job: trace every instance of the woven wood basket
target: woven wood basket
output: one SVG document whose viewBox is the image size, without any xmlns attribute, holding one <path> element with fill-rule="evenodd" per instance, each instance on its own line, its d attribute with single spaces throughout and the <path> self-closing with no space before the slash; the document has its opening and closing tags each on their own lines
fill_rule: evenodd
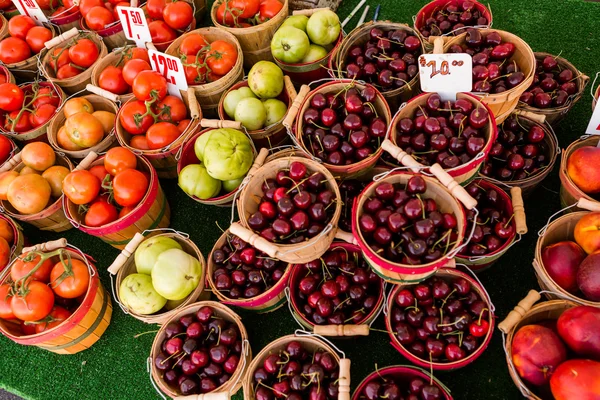
<svg viewBox="0 0 600 400">
<path fill-rule="evenodd" d="M 377 28 L 381 29 L 385 32 L 393 30 L 402 30 L 413 35 L 418 35 L 409 25 L 387 21 L 379 21 L 375 22 L 371 21 L 363 24 L 353 30 L 345 37 L 340 45 L 331 57 L 331 62 L 329 66 L 332 74 L 340 78 L 345 78 L 344 71 L 345 65 L 350 48 L 356 45 L 363 45 L 369 41 L 369 33 L 372 28 Z M 397 110 L 400 104 L 409 100 L 420 92 L 420 88 L 418 84 L 418 73 L 414 78 L 409 81 L 404 87 L 382 92 L 385 99 L 388 103 L 391 110 Z M 426 52 L 422 41 L 422 53 Z"/>
<path fill-rule="evenodd" d="M 446 170 L 458 183 L 467 183 L 478 174 L 480 168 L 487 157 L 492 146 L 497 139 L 498 131 L 495 119 L 493 114 L 489 107 L 480 101 L 474 96 L 468 93 L 457 93 L 457 99 L 468 99 L 476 108 L 483 107 L 487 110 L 489 116 L 487 125 L 484 129 L 486 143 L 480 154 L 466 163 L 450 169 Z M 424 106 L 431 94 L 425 93 L 410 100 L 394 117 L 391 123 L 393 130 L 388 141 L 381 147 L 393 157 L 398 160 L 400 164 L 409 167 L 424 167 L 412 155 L 408 155 L 398 145 L 398 136 L 396 133 L 396 127 L 400 120 L 404 118 L 414 118 L 416 112 Z M 390 165 L 397 168 L 397 163 Z"/>
<path fill-rule="evenodd" d="M 143 243 L 146 238 L 142 233 L 137 233 L 134 237 L 122 251 L 108 269 L 109 273 L 116 276 L 115 289 L 116 287 L 115 300 L 120 306 L 124 312 L 139 320 L 149 324 L 162 324 L 176 314 L 181 309 L 197 301 L 204 289 L 206 270 L 206 262 L 201 252 L 190 238 L 188 234 L 167 229 L 165 230 L 158 229 L 153 232 L 144 232 L 153 237 L 162 237 L 171 238 L 181 245 L 182 249 L 188 254 L 199 260 L 202 270 L 202 274 L 198 285 L 191 294 L 186 297 L 178 306 L 170 310 L 163 309 L 156 313 L 149 315 L 140 314 L 128 309 L 122 304 L 119 293 L 119 289 L 123 280 L 128 276 L 132 274 L 137 273 L 134 256 L 136 249 Z"/>
<path fill-rule="evenodd" d="M 81 18 L 79 24 L 79 28 L 84 31 L 90 31 L 95 33 L 100 36 L 102 41 L 108 50 L 111 51 L 116 48 L 120 48 L 125 46 L 127 44 L 127 40 L 125 36 L 121 22 L 117 21 L 113 23 L 108 27 L 104 29 L 98 31 L 94 31 L 87 27 L 85 20 L 85 18 Z M 104 54 L 99 57 L 103 57 L 106 55 L 106 51 Z"/>
<path fill-rule="evenodd" d="M 99 78 L 101 73 L 109 66 L 122 67 L 128 60 L 125 56 L 125 52 L 128 50 L 117 50 L 109 53 L 104 57 L 98 61 L 92 70 L 91 79 L 91 84 L 99 88 Z M 135 97 L 132 92 L 120 95 L 116 95 L 118 100 L 123 104 Z"/>
<path fill-rule="evenodd" d="M 22 230 L 22 227 L 13 219 L 7 215 L 0 214 L 0 219 L 6 221 L 12 229 L 13 237 L 13 241 L 8 245 L 11 245 L 10 261 L 11 260 L 20 255 L 24 246 L 25 240 Z"/>
<path fill-rule="evenodd" d="M 292 122 L 295 117 L 294 130 L 296 138 L 303 150 L 310 154 L 307 144 L 305 143 L 303 134 L 304 130 L 304 113 L 310 106 L 311 99 L 318 93 L 326 94 L 329 93 L 339 93 L 344 90 L 354 87 L 361 92 L 366 86 L 349 80 L 337 80 L 335 81 L 327 82 L 313 90 L 304 97 L 305 90 L 301 89 L 300 94 L 298 95 L 296 104 L 300 103 L 297 113 L 295 105 L 289 112 L 283 124 L 291 127 Z M 334 165 L 323 162 L 322 165 L 326 168 L 337 178 L 345 178 L 360 174 L 374 166 L 383 153 L 383 147 L 380 146 L 372 155 L 362 160 L 349 165 Z M 376 90 L 377 96 L 373 105 L 377 115 L 384 120 L 388 128 L 391 122 L 392 116 L 384 95 Z"/>
<path fill-rule="evenodd" d="M 227 382 L 219 387 L 209 394 L 205 394 L 204 400 L 212 398 L 219 399 L 228 399 L 239 390 L 242 386 L 246 372 L 252 358 L 252 352 L 248 340 L 248 335 L 240 317 L 236 313 L 226 306 L 214 301 L 201 301 L 186 306 L 179 310 L 168 320 L 163 325 L 159 330 L 153 342 L 151 352 L 148 361 L 151 378 L 162 392 L 171 398 L 179 400 L 189 399 L 189 397 L 183 396 L 174 390 L 165 382 L 160 373 L 155 367 L 153 361 L 161 351 L 161 344 L 165 337 L 165 328 L 171 321 L 176 321 L 181 317 L 189 314 L 194 313 L 204 306 L 208 306 L 212 308 L 216 316 L 221 318 L 229 322 L 234 322 L 239 330 L 243 344 L 241 353 L 245 353 L 245 357 L 241 355 L 237 369 Z M 197 396 L 192 397 L 200 399 L 202 395 Z"/>
<path fill-rule="evenodd" d="M 64 194 L 57 199 L 45 209 L 35 214 L 20 214 L 8 201 L 0 200 L 0 207 L 4 213 L 12 218 L 32 225 L 43 231 L 60 232 L 66 231 L 72 228 L 71 224 L 65 215 L 63 208 L 63 202 Z M 61 165 L 73 171 L 73 165 L 69 159 L 64 155 L 60 153 L 56 153 L 56 160 L 55 165 Z M 18 159 L 18 163 L 12 170 L 19 172 L 25 167 L 24 163 L 20 162 L 20 154 L 17 154 L 12 160 Z"/>
<path fill-rule="evenodd" d="M 284 290 L 287 286 L 289 277 L 292 270 L 290 265 L 287 266 L 284 274 L 277 283 L 256 297 L 248 298 L 231 299 L 217 289 L 213 278 L 213 274 L 216 268 L 213 258 L 214 251 L 221 248 L 229 239 L 232 236 L 228 229 L 220 237 L 213 248 L 208 258 L 206 277 L 207 282 L 212 292 L 222 304 L 238 307 L 247 310 L 257 312 L 261 314 L 275 311 L 285 304 L 286 298 Z"/>
<path fill-rule="evenodd" d="M 59 354 L 74 354 L 89 348 L 99 340 L 110 324 L 112 313 L 112 304 L 109 296 L 99 279 L 98 272 L 91 257 L 87 256 L 78 249 L 67 245 L 66 238 L 22 249 L 24 254 L 30 251 L 36 251 L 47 252 L 62 248 L 69 253 L 71 258 L 84 262 L 88 267 L 90 274 L 88 289 L 79 306 L 70 317 L 56 327 L 38 334 L 24 335 L 20 333 L 20 325 L 10 321 L 0 320 L 0 333 L 17 343 L 24 345 L 35 346 Z M 8 282 L 10 278 L 10 267 L 4 270 L 0 279 L 2 283 Z"/>
<path fill-rule="evenodd" d="M 4 64 L 4 66 L 10 70 L 12 74 L 24 81 L 33 81 L 39 76 L 40 72 L 38 66 L 40 58 L 46 54 L 46 49 L 42 49 L 39 54 L 35 54 L 23 61 L 11 64 Z M 51 24 L 44 24 L 43 26 L 49 29 L 52 33 L 52 37 L 55 38 L 59 33 L 55 26 Z M 8 29 L 8 24 L 5 24 L 6 28 Z"/>
<path fill-rule="evenodd" d="M 596 146 L 600 138 L 593 135 L 588 137 L 577 140 L 573 142 L 562 152 L 559 174 L 561 183 L 560 194 L 561 203 L 563 207 L 566 207 L 575 205 L 582 199 L 598 204 L 600 204 L 599 200 L 585 193 L 580 189 L 575 184 L 569 176 L 567 170 L 567 162 L 572 153 L 578 148 L 586 146 Z M 580 210 L 582 210 L 578 207 L 567 209 L 566 211 L 569 212 Z"/>
<path fill-rule="evenodd" d="M 0 75 L 3 75 L 4 77 L 5 82 L 11 83 L 15 84 L 16 82 L 15 78 L 11 72 L 4 66 L 0 66 Z"/>
<path fill-rule="evenodd" d="M 91 78 L 92 72 L 96 64 L 107 55 L 107 48 L 102 38 L 98 33 L 86 31 L 78 31 L 74 28 L 46 43 L 47 52 L 41 58 L 40 68 L 42 74 L 48 81 L 60 86 L 66 92 L 70 94 L 75 94 L 85 89 L 87 84 L 91 82 Z M 78 75 L 71 78 L 61 79 L 57 79 L 55 73 L 49 65 L 53 48 L 59 46 L 70 47 L 77 39 L 87 38 L 93 41 L 97 46 L 99 50 L 99 55 L 97 60 L 87 69 Z"/>
<path fill-rule="evenodd" d="M 506 356 L 506 360 L 509 373 L 513 381 L 522 394 L 524 398 L 531 400 L 542 400 L 542 398 L 532 391 L 521 379 L 516 371 L 515 367 L 512 360 L 512 345 L 513 337 L 520 328 L 527 325 L 534 324 L 548 320 L 557 320 L 563 312 L 573 307 L 577 306 L 577 304 L 566 300 L 556 300 L 546 301 L 533 306 L 540 298 L 540 294 L 532 289 L 525 298 L 521 300 L 518 304 L 498 326 L 498 330 L 502 331 Z"/>
<path fill-rule="evenodd" d="M 47 16 L 48 20 L 57 27 L 61 34 L 73 28 L 78 28 L 80 25 L 80 20 L 82 19 L 82 15 L 79 10 L 78 6 L 74 5 L 72 7 L 55 16 Z"/>
<path fill-rule="evenodd" d="M 555 58 L 561 70 L 566 69 L 571 70 L 575 78 L 574 79 L 577 85 L 577 93 L 570 96 L 564 106 L 542 109 L 530 106 L 522 102 L 518 102 L 518 108 L 545 116 L 546 122 L 554 126 L 560 122 L 583 95 L 586 87 L 589 82 L 590 78 L 577 69 L 574 65 L 567 60 L 559 56 L 555 56 L 551 54 L 542 52 L 535 52 L 534 55 L 537 63 L 542 61 L 545 57 L 550 56 Z"/>
<path fill-rule="evenodd" d="M 107 225 L 96 227 L 90 227 L 83 224 L 84 218 L 79 212 L 79 206 L 70 201 L 67 197 L 62 198 L 66 217 L 73 226 L 90 235 L 98 237 L 107 244 L 122 250 L 130 241 L 138 233 L 159 228 L 168 228 L 170 221 L 170 210 L 168 202 L 159 183 L 156 172 L 149 161 L 144 156 L 137 156 L 137 169 L 149 175 L 149 185 L 148 192 L 136 207 L 128 214 Z M 98 157 L 92 151 L 85 159 L 80 162 L 76 169 L 87 169 L 92 166 L 104 164 L 104 156 Z"/>
<path fill-rule="evenodd" d="M 66 120 L 62 107 L 57 113 L 56 117 L 52 119 L 48 128 L 48 139 L 50 144 L 57 152 L 61 152 L 74 159 L 82 159 L 92 151 L 99 153 L 104 152 L 114 145 L 116 141 L 114 129 L 107 135 L 104 138 L 101 142 L 87 149 L 72 151 L 61 148 L 57 141 L 57 135 L 60 128 L 65 124 Z M 94 94 L 91 94 L 80 97 L 87 100 L 93 105 L 95 111 L 105 111 L 110 112 L 116 115 L 118 111 L 116 104 L 108 99 Z"/>
<path fill-rule="evenodd" d="M 5 14 L 0 14 L 0 40 L 5 38 L 5 37 L 9 36 L 8 23 L 8 21 L 4 15 Z"/>
<path fill-rule="evenodd" d="M 243 56 L 244 68 L 249 69 L 255 64 L 260 61 L 273 61 L 270 45 L 274 34 L 288 16 L 289 15 L 288 6 L 288 0 L 283 0 L 283 7 L 277 15 L 263 23 L 251 27 L 239 28 L 233 28 L 220 24 L 216 16 L 216 12 L 223 0 L 218 0 L 213 3 L 211 11 L 211 20 L 216 27 L 226 31 L 234 35 L 238 40 L 244 55 Z"/>
<path fill-rule="evenodd" d="M 244 59 L 238 38 L 231 33 L 223 29 L 212 27 L 207 27 L 194 30 L 177 38 L 167 49 L 166 53 L 170 55 L 179 57 L 179 47 L 187 35 L 192 34 L 202 34 L 209 43 L 218 40 L 224 40 L 235 46 L 238 52 L 238 57 L 232 69 L 225 75 L 217 81 L 198 85 L 189 85 L 196 91 L 196 96 L 204 114 L 208 117 L 217 117 L 219 102 L 224 92 L 226 91 L 237 82 L 241 80 L 244 75 L 243 66 Z"/>
<path fill-rule="evenodd" d="M 321 165 L 309 159 L 297 157 L 287 157 L 270 161 L 258 169 L 250 178 L 245 187 L 241 190 L 237 205 L 240 223 L 231 224 L 230 232 L 256 248 L 266 253 L 271 257 L 290 263 L 305 263 L 319 257 L 326 252 L 336 235 L 340 237 L 345 233 L 337 230 L 337 225 L 341 212 L 340 192 L 335 180 L 329 171 Z M 261 186 L 265 179 L 274 178 L 279 169 L 288 168 L 292 162 L 300 162 L 306 165 L 309 174 L 321 172 L 327 181 L 327 187 L 334 192 L 336 201 L 335 209 L 330 221 L 322 232 L 316 236 L 304 242 L 296 244 L 276 244 L 268 241 L 248 228 L 248 218 L 257 210 L 263 194 Z"/>
<path fill-rule="evenodd" d="M 533 81 L 535 73 L 535 57 L 533 52 L 527 43 L 517 36 L 509 32 L 493 29 L 480 29 L 481 33 L 485 35 L 490 32 L 497 32 L 501 37 L 503 42 L 509 42 L 515 44 L 515 51 L 510 61 L 515 61 L 525 76 L 524 81 L 515 87 L 502 93 L 494 94 L 474 94 L 480 98 L 483 103 L 487 104 L 492 111 L 498 124 L 504 121 L 516 107 L 519 101 L 520 96 L 527 90 Z M 460 35 L 447 41 L 444 45 L 444 53 L 453 45 L 458 44 L 463 45 L 465 41 L 466 33 Z M 430 41 L 435 39 L 431 36 Z"/>
<path fill-rule="evenodd" d="M 435 272 L 435 276 L 450 282 L 458 278 L 464 278 L 469 282 L 472 288 L 487 305 L 489 311 L 488 315 L 489 329 L 478 349 L 465 358 L 458 361 L 450 362 L 432 362 L 428 359 L 423 359 L 409 352 L 398 340 L 392 328 L 391 315 L 391 311 L 386 316 L 385 323 L 393 347 L 397 350 L 406 358 L 413 363 L 421 367 L 433 370 L 443 370 L 441 371 L 453 370 L 464 367 L 473 362 L 482 355 L 488 346 L 492 338 L 494 331 L 495 317 L 491 306 L 491 302 L 484 288 L 474 279 L 469 275 L 457 270 L 447 268 L 443 268 Z M 395 286 L 390 293 L 387 300 L 387 309 L 391 310 L 398 292 L 410 285 L 414 285 L 417 283 L 408 283 Z"/>
<path fill-rule="evenodd" d="M 248 368 L 243 381 L 243 386 L 244 400 L 256 400 L 253 381 L 254 372 L 263 365 L 264 361 L 269 355 L 277 353 L 285 349 L 288 343 L 295 341 L 300 343 L 306 350 L 315 352 L 320 350 L 328 352 L 332 355 L 339 366 L 339 390 L 338 400 L 350 400 L 350 360 L 346 358 L 340 358 L 336 351 L 329 344 L 322 340 L 318 336 L 306 335 L 288 335 L 279 338 L 265 346 L 256 356 Z"/>
</svg>

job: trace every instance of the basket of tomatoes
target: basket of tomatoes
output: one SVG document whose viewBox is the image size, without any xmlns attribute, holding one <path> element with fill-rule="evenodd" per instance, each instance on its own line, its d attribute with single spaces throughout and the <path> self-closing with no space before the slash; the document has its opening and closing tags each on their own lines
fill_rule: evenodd
<svg viewBox="0 0 600 400">
<path fill-rule="evenodd" d="M 0 271 L 2 271 L 9 263 L 13 258 L 21 254 L 22 249 L 24 245 L 24 238 L 21 227 L 13 219 L 6 215 L 0 214 Z M 0 173 L 0 181 L 2 178 L 2 173 Z"/>
<path fill-rule="evenodd" d="M 41 59 L 41 72 L 49 81 L 58 85 L 69 94 L 75 94 L 85 89 L 87 84 L 90 83 L 92 71 L 98 60 L 106 56 L 107 52 L 107 48 L 101 37 L 92 32 L 78 31 L 75 27 L 69 31 L 46 43 L 48 50 Z"/>
<path fill-rule="evenodd" d="M 188 85 L 194 88 L 203 111 L 208 117 L 216 117 L 219 102 L 221 97 L 229 88 L 242 79 L 244 74 L 242 49 L 236 37 L 230 33 L 218 28 L 209 27 L 195 30 L 185 34 L 175 40 L 166 50 L 167 54 L 178 57 L 182 60 Z"/>
<path fill-rule="evenodd" d="M 288 7 L 288 0 L 219 0 L 212 3 L 211 18 L 214 25 L 231 33 L 237 38 L 244 53 L 244 67 L 250 68 L 259 61 L 273 61 L 271 50 L 271 42 L 275 33 L 289 14 Z"/>
<path fill-rule="evenodd" d="M 119 12 L 117 5 L 110 2 L 104 2 L 100 0 L 81 0 L 79 6 L 79 10 L 82 17 L 79 22 L 79 28 L 85 31 L 92 31 L 99 35 L 106 46 L 110 50 L 125 46 L 127 42 L 120 19 L 118 12 Z M 137 0 L 129 1 L 119 2 L 119 6 L 138 7 Z"/>
<path fill-rule="evenodd" d="M 95 236 L 114 247 L 122 250 L 136 234 L 151 229 L 168 227 L 170 220 L 170 208 L 160 184 L 155 170 L 147 159 L 121 147 L 114 147 L 105 154 L 99 157 L 92 152 L 86 156 L 72 173 L 65 177 L 63 187 L 66 194 L 63 203 L 66 216 L 73 226 L 90 235 Z"/>
<path fill-rule="evenodd" d="M 28 223 L 43 231 L 61 232 L 72 228 L 63 211 L 62 200 L 62 181 L 73 168 L 71 161 L 63 154 L 55 152 L 46 142 L 33 142 L 24 146 L 21 152 L 14 156 L 9 162 L 11 166 L 10 170 L 2 176 L 0 190 L 0 203 L 2 211 L 7 215 L 17 220 Z"/>
<path fill-rule="evenodd" d="M 79 1 L 75 0 L 42 0 L 37 2 L 40 7 L 46 15 L 51 24 L 56 26 L 59 31 L 63 33 L 75 27 L 79 27 L 80 21 L 82 17 L 80 10 Z"/>
<path fill-rule="evenodd" d="M 25 15 L 19 15 L 10 19 L 7 25 L 9 36 L 0 40 L 0 61 L 10 70 L 16 75 L 24 79 L 31 79 L 38 75 L 38 56 L 45 47 L 45 43 L 57 35 L 55 29 L 52 25 L 44 26 L 38 26 L 33 19 Z"/>
<path fill-rule="evenodd" d="M 52 147 L 74 159 L 83 159 L 91 150 L 98 153 L 106 151 L 116 140 L 114 133 L 114 124 L 118 110 L 116 104 L 106 98 L 92 94 L 68 99 L 58 112 L 57 117 L 53 119 L 48 128 L 48 140 Z"/>
<path fill-rule="evenodd" d="M 13 140 L 6 136 L 0 134 L 0 172 L 9 170 L 12 168 L 7 162 L 16 154 L 20 151 Z"/>
<path fill-rule="evenodd" d="M 162 1 L 159 8 L 155 2 L 146 4 L 142 8 L 145 12 L 152 41 L 157 50 L 164 52 L 178 37 L 196 28 L 195 5 L 193 2 L 185 0 L 179 0 L 174 2 L 168 1 L 169 2 Z"/>
<path fill-rule="evenodd" d="M 112 312 L 110 297 L 102 285 L 92 259 L 75 247 L 68 245 L 65 238 L 23 249 L 22 254 L 14 260 L 12 264 L 2 272 L 0 288 L 0 332 L 16 343 L 38 347 L 59 354 L 74 354 L 87 349 L 99 340 L 110 323 Z"/>
</svg>

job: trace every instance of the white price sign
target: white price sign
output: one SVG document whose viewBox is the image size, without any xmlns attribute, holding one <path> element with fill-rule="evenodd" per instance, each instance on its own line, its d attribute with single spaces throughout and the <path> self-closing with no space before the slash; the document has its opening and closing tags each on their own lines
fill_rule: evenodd
<svg viewBox="0 0 600 400">
<path fill-rule="evenodd" d="M 424 54 L 419 57 L 419 72 L 422 92 L 435 92 L 439 93 L 443 100 L 455 100 L 457 92 L 471 92 L 472 88 L 472 57 L 465 53 L 454 53 L 450 54 Z"/>
<path fill-rule="evenodd" d="M 177 57 L 169 55 L 150 49 L 148 53 L 151 63 L 152 68 L 163 75 L 166 79 L 168 84 L 168 90 L 170 94 L 181 98 L 180 90 L 187 90 L 188 88 L 183 66 L 181 60 Z"/>
<path fill-rule="evenodd" d="M 140 8 L 132 7 L 123 7 L 119 6 L 119 18 L 124 29 L 123 30 L 127 39 L 135 41 L 137 47 L 146 48 L 146 44 L 152 40 L 147 21 L 143 12 Z"/>
<path fill-rule="evenodd" d="M 39 6 L 35 0 L 12 0 L 18 10 L 22 15 L 26 15 L 30 17 L 39 25 L 43 23 L 47 23 L 48 19 Z"/>
<path fill-rule="evenodd" d="M 586 134 L 599 135 L 600 135 L 600 102 L 598 102 L 594 110 L 591 118 L 586 130 Z"/>
</svg>

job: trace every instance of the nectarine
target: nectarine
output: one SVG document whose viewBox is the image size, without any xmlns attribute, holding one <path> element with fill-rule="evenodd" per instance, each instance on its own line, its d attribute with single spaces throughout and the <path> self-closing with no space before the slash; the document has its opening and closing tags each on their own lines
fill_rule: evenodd
<svg viewBox="0 0 600 400">
<path fill-rule="evenodd" d="M 543 266 L 554 282 L 563 289 L 571 293 L 576 293 L 578 290 L 576 275 L 580 264 L 587 255 L 577 243 L 570 241 L 563 241 L 545 247 L 542 252 L 542 258 Z"/>
<path fill-rule="evenodd" d="M 557 325 L 558 333 L 568 347 L 582 357 L 600 360 L 600 309 L 595 307 L 587 306 L 578 306 L 569 309 L 562 313 L 558 320 Z"/>
<path fill-rule="evenodd" d="M 584 295 L 586 299 L 593 301 L 600 301 L 600 251 L 587 256 L 581 264 L 577 273 L 577 281 L 579 288 Z"/>
<path fill-rule="evenodd" d="M 584 146 L 577 149 L 571 154 L 567 160 L 567 173 L 573 182 L 578 187 L 584 192 L 589 194 L 598 193 L 600 192 L 600 171 L 595 167 L 600 165 L 600 148 L 593 146 Z"/>
<path fill-rule="evenodd" d="M 600 212 L 590 212 L 582 217 L 575 226 L 574 231 L 574 236 L 575 240 L 588 255 L 600 249 Z"/>
<path fill-rule="evenodd" d="M 600 362 L 596 362 L 591 360 L 583 360 L 576 359 L 566 361 L 560 365 L 552 376 L 550 382 L 551 390 L 555 400 L 595 400 L 600 399 Z"/>
</svg>

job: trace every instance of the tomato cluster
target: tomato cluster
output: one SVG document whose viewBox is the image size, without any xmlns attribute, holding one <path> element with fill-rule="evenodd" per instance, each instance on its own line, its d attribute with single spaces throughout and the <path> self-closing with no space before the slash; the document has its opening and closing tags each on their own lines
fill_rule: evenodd
<svg viewBox="0 0 600 400">
<path fill-rule="evenodd" d="M 38 127 L 46 123 L 55 115 L 56 111 L 60 104 L 61 99 L 56 89 L 51 85 L 42 85 L 36 82 L 30 85 L 20 87 L 12 83 L 6 83 L 0 84 L 0 117 L 1 127 L 4 131 L 21 133 L 29 131 Z"/>
<path fill-rule="evenodd" d="M 23 15 L 19 15 L 10 19 L 8 23 L 8 29 L 10 36 L 0 41 L 0 61 L 5 64 L 13 64 L 24 61 L 41 51 L 44 47 L 45 42 L 53 38 L 53 32 L 47 28 L 41 26 L 37 26 L 33 19 L 28 16 Z"/>
<path fill-rule="evenodd" d="M 173 41 L 183 32 L 189 29 L 194 20 L 194 11 L 192 6 L 187 2 L 182 0 L 173 2 L 172 0 L 149 0 L 146 4 L 146 10 L 148 26 L 152 39 L 152 43 L 164 43 Z"/>
<path fill-rule="evenodd" d="M 81 0 L 79 3 L 79 9 L 84 19 L 87 26 L 90 30 L 99 31 L 104 29 L 120 20 L 119 17 L 119 6 L 130 7 L 130 2 L 115 0 L 104 2 L 101 0 Z"/>
<path fill-rule="evenodd" d="M 226 0 L 221 3 L 217 9 L 216 14 L 216 19 L 218 23 L 225 26 L 242 28 L 257 25 L 273 18 L 280 12 L 283 7 L 283 3 L 278 0 Z"/>
<path fill-rule="evenodd" d="M 190 33 L 184 37 L 179 47 L 178 52 L 183 64 L 187 83 L 193 85 L 216 81 L 229 72 L 235 66 L 238 56 L 237 48 L 232 44 L 223 40 L 216 40 L 209 44 L 203 35 L 196 33 Z"/>
<path fill-rule="evenodd" d="M 13 228 L 10 224 L 7 219 L 0 218 L 0 271 L 4 269 L 9 263 L 12 250 L 12 246 L 15 244 L 16 240 L 14 233 Z"/>
<path fill-rule="evenodd" d="M 93 106 L 87 99 L 80 97 L 76 97 L 66 101 L 63 107 L 63 113 L 66 119 L 64 125 L 59 128 L 56 139 L 59 146 L 63 149 L 71 151 L 76 151 L 92 147 L 99 143 L 112 131 L 116 117 L 114 113 L 100 110 L 96 111 Z"/>
<path fill-rule="evenodd" d="M 100 51 L 97 45 L 91 39 L 84 37 L 79 37 L 70 41 L 63 47 L 57 47 L 51 50 L 47 67 L 51 68 L 51 71 L 57 79 L 66 79 L 76 76 L 85 71 L 95 63 L 99 56 Z"/>
<path fill-rule="evenodd" d="M 45 14 L 50 16 L 51 21 L 53 17 L 64 17 L 69 16 L 75 14 L 79 11 L 79 7 L 74 0 L 41 0 L 36 2 L 42 10 L 46 11 Z"/>
<path fill-rule="evenodd" d="M 115 65 L 105 67 L 98 77 L 98 86 L 115 94 L 120 95 L 131 93 L 134 78 L 142 71 L 148 70 L 152 70 L 147 50 L 135 47 L 127 47 Z"/>
<path fill-rule="evenodd" d="M 65 178 L 62 185 L 63 192 L 68 199 L 75 204 L 80 206 L 80 213 L 84 215 L 84 225 L 92 227 L 103 226 L 127 215 L 137 206 L 147 193 L 149 186 L 149 175 L 137 169 L 137 158 L 130 150 L 120 147 L 116 147 L 109 150 L 105 155 L 103 164 L 96 165 L 87 170 L 80 170 L 69 173 Z"/>
</svg>

